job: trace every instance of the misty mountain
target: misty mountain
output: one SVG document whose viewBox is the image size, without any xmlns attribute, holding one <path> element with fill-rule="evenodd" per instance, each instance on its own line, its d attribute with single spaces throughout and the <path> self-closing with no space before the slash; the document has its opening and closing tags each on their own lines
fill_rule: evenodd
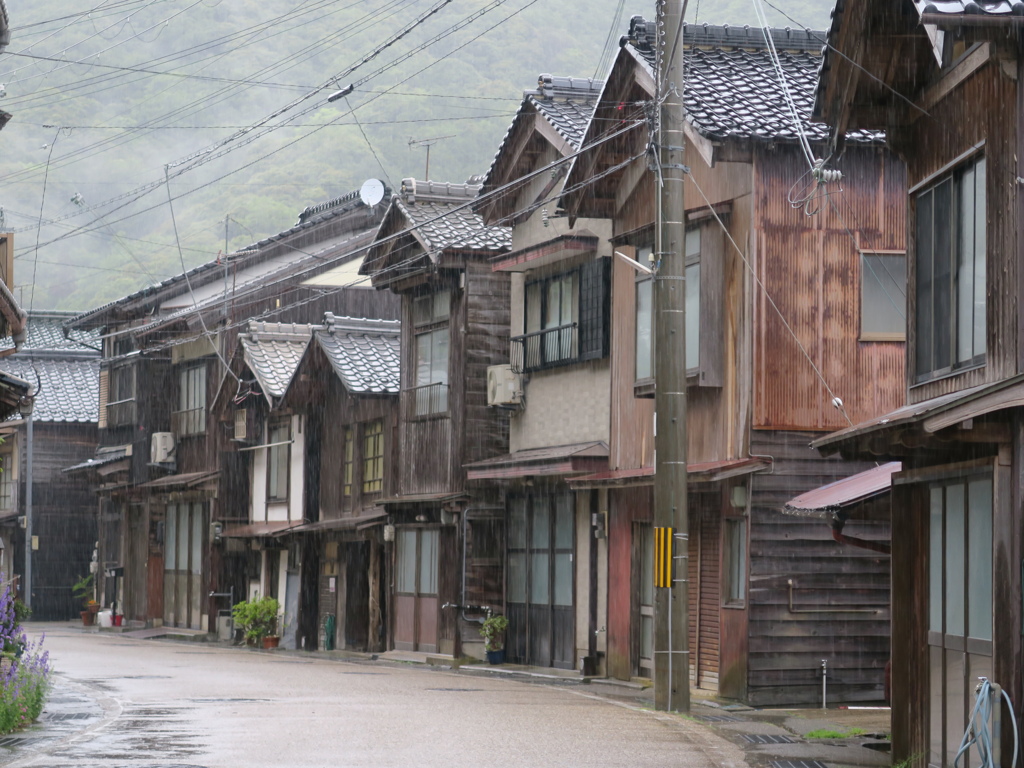
<svg viewBox="0 0 1024 768">
<path fill-rule="evenodd" d="M 373 176 L 397 187 L 403 177 L 424 175 L 428 144 L 431 179 L 459 181 L 486 171 L 526 88 L 534 87 L 539 73 L 602 78 L 632 13 L 653 17 L 655 4 L 607 0 L 259 0 L 88 0 L 73 12 L 64 0 L 8 0 L 13 41 L 0 57 L 1 109 L 14 115 L 0 135 L 0 230 L 15 232 L 17 294 L 25 307 L 79 309 L 95 306 L 293 225 L 303 207 L 345 194 Z M 831 4 L 813 0 L 781 1 L 765 6 L 772 25 L 826 28 Z M 757 25 L 754 4 L 737 0 L 691 3 L 687 18 L 701 22 Z M 352 83 L 351 95 L 327 101 Z"/>
</svg>

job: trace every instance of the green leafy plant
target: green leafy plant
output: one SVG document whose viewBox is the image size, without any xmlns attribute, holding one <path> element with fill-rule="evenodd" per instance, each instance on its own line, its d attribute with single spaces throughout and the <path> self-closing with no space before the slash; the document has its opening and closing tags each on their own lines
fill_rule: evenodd
<svg viewBox="0 0 1024 768">
<path fill-rule="evenodd" d="M 232 610 L 232 615 L 236 626 L 241 629 L 248 643 L 252 645 L 259 645 L 265 637 L 273 635 L 276 631 L 280 607 L 278 602 L 275 598 L 263 597 L 245 601 L 235 605 Z"/>
<path fill-rule="evenodd" d="M 505 633 L 508 627 L 508 618 L 502 615 L 495 615 L 487 617 L 481 626 L 479 631 L 485 642 L 485 649 L 490 652 L 501 651 L 504 647 Z"/>
<path fill-rule="evenodd" d="M 86 576 L 82 577 L 71 587 L 73 595 L 75 599 L 81 601 L 85 607 L 96 603 L 93 597 L 93 587 L 94 575 L 90 573 Z"/>
<path fill-rule="evenodd" d="M 805 736 L 812 739 L 839 739 L 863 735 L 865 732 L 863 728 L 853 727 L 844 732 L 828 729 L 818 729 L 808 732 Z"/>
</svg>

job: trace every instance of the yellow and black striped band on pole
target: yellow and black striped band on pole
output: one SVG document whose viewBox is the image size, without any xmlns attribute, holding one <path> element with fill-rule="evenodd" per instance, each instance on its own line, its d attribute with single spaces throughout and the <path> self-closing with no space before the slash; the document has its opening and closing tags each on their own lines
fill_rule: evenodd
<svg viewBox="0 0 1024 768">
<path fill-rule="evenodd" d="M 654 587 L 671 588 L 672 584 L 673 542 L 673 529 L 668 527 L 654 527 Z"/>
</svg>

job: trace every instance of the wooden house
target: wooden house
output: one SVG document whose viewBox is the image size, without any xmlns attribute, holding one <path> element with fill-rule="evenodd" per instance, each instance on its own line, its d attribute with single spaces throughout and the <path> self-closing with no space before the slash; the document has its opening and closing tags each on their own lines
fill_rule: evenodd
<svg viewBox="0 0 1024 768">
<path fill-rule="evenodd" d="M 29 465 L 32 471 L 32 510 L 31 603 L 34 618 L 42 620 L 64 620 L 77 616 L 82 607 L 74 602 L 70 587 L 89 572 L 96 539 L 95 497 L 84 479 L 62 471 L 68 466 L 93 456 L 97 437 L 99 354 L 96 335 L 78 342 L 65 339 L 60 325 L 74 313 L 38 310 L 29 316 L 26 338 L 15 353 L 0 359 L 0 373 L 32 383 L 33 393 L 31 413 L 25 408 L 0 424 L 0 573 L 21 578 L 25 572 L 25 528 L 20 524 L 27 512 Z M 32 443 L 28 440 L 28 418 L 32 420 Z"/>
<path fill-rule="evenodd" d="M 835 9 L 814 114 L 832 125 L 836 152 L 848 131 L 885 129 L 888 143 L 906 162 L 908 190 L 898 205 L 908 220 L 908 267 L 906 376 L 899 392 L 902 407 L 815 441 L 820 451 L 856 460 L 903 462 L 892 484 L 892 758 L 917 765 L 951 766 L 969 721 L 979 677 L 986 677 L 1008 693 L 1018 725 L 1022 698 L 1021 607 L 1022 478 L 1024 471 L 1021 399 L 1024 388 L 1021 289 L 1024 267 L 1020 184 L 1024 159 L 1024 51 L 1020 45 L 1020 4 L 845 0 Z M 1015 733 L 1008 711 L 997 694 L 993 707 L 1003 713 L 1001 765 L 1009 765 Z"/>
<path fill-rule="evenodd" d="M 287 532 L 287 537 L 302 539 L 304 591 L 319 598 L 313 611 L 317 648 L 368 651 L 387 651 L 388 585 L 391 579 L 385 554 L 386 509 L 376 502 L 396 495 L 398 468 L 397 451 L 401 327 L 398 321 L 340 317 L 327 313 L 300 361 L 280 405 L 307 418 L 307 485 L 317 484 L 316 504 L 309 493 L 305 523 Z"/>
<path fill-rule="evenodd" d="M 248 549 L 221 541 L 220 527 L 249 519 L 249 477 L 240 453 L 232 449 L 233 424 L 221 424 L 208 413 L 240 331 L 250 318 L 287 323 L 317 319 L 330 310 L 363 316 L 395 316 L 395 301 L 361 284 L 357 270 L 383 212 L 354 193 L 302 211 L 295 227 L 67 321 L 65 328 L 70 335 L 99 328 L 104 340 L 99 386 L 100 436 L 94 461 L 77 468 L 89 475 L 99 496 L 101 591 L 105 603 L 117 598 L 130 622 L 212 631 L 232 600 L 248 594 Z M 123 567 L 122 580 L 102 579 L 107 567 Z"/>
<path fill-rule="evenodd" d="M 603 85 L 602 81 L 541 75 L 536 89 L 527 91 L 483 184 L 482 197 L 477 207 L 486 224 L 511 228 L 512 251 L 490 258 L 491 270 L 510 275 L 510 364 L 490 371 L 493 387 L 488 402 L 509 421 L 509 453 L 466 465 L 470 481 L 486 481 L 501 491 L 506 523 L 504 610 L 510 621 L 505 650 L 510 662 L 575 669 L 586 660 L 588 674 L 599 672 L 597 661 L 605 646 L 595 597 L 605 588 L 606 550 L 595 514 L 602 510 L 600 491 L 574 491 L 566 481 L 572 477 L 607 469 L 611 380 L 609 352 L 611 304 L 611 220 L 579 217 L 571 227 L 557 205 L 572 154 L 577 150 Z M 493 383 L 496 375 L 511 386 Z"/>
<path fill-rule="evenodd" d="M 245 581 L 243 597 L 272 597 L 278 599 L 284 615 L 279 627 L 281 648 L 297 648 L 303 563 L 299 542 L 286 536 L 289 531 L 307 522 L 308 472 L 311 428 L 308 415 L 282 405 L 282 399 L 316 328 L 310 324 L 251 321 L 238 339 L 236 349 L 229 363 L 230 374 L 222 379 L 220 390 L 211 406 L 211 421 L 230 425 L 235 465 L 246 479 L 247 516 L 242 520 L 220 520 L 225 552 L 236 555 L 231 573 L 232 585 L 244 574 Z"/>
<path fill-rule="evenodd" d="M 469 483 L 464 465 L 508 453 L 508 417 L 487 406 L 487 366 L 508 363 L 509 275 L 492 271 L 489 259 L 508 251 L 511 239 L 506 228 L 486 226 L 472 208 L 479 184 L 454 184 L 406 179 L 390 206 L 362 268 L 377 288 L 389 288 L 402 297 L 401 382 L 398 439 L 399 464 L 394 495 L 380 499 L 395 530 L 394 546 L 388 549 L 395 580 L 390 598 L 390 646 L 396 649 L 458 655 L 465 653 L 484 655 L 475 621 L 483 612 L 467 613 L 469 585 L 475 584 L 475 605 L 500 605 L 502 600 L 500 556 L 504 516 L 500 497 L 495 488 Z"/>
<path fill-rule="evenodd" d="M 669 214 L 685 216 L 687 318 L 690 637 L 691 681 L 700 688 L 758 705 L 820 703 L 822 658 L 828 660 L 832 701 L 881 700 L 888 652 L 888 559 L 880 553 L 839 545 L 821 523 L 778 514 L 785 502 L 800 493 L 863 468 L 817 457 L 806 446 L 814 436 L 886 411 L 899 403 L 895 383 L 903 378 L 902 313 L 904 227 L 902 213 L 903 165 L 885 151 L 879 133 L 852 133 L 836 166 L 844 172 L 843 184 L 817 185 L 801 141 L 820 154 L 828 132 L 792 118 L 778 73 L 782 72 L 796 110 L 808 118 L 820 56 L 819 36 L 805 31 L 771 30 L 772 54 L 760 29 L 688 25 L 683 33 L 687 60 L 685 210 Z M 612 677 L 650 676 L 654 659 L 652 543 L 654 416 L 653 281 L 617 256 L 612 264 L 610 448 L 608 470 L 568 481 L 573 488 L 605 491 L 608 517 L 607 670 Z M 610 218 L 614 251 L 657 269 L 654 226 L 658 186 L 648 153 L 655 84 L 653 24 L 635 16 L 612 67 L 562 197 L 571 222 L 577 217 Z M 855 524 L 848 533 L 870 539 L 888 538 L 885 520 Z"/>
</svg>

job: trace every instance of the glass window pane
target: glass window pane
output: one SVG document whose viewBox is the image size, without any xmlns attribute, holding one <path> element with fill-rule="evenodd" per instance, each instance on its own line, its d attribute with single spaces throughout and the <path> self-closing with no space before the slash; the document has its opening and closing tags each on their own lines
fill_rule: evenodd
<svg viewBox="0 0 1024 768">
<path fill-rule="evenodd" d="M 866 334 L 879 333 L 901 335 L 905 333 L 905 314 L 906 258 L 901 255 L 877 254 L 863 253 L 862 258 L 862 332 Z"/>
<path fill-rule="evenodd" d="M 203 523 L 203 505 L 199 503 L 192 504 L 192 519 L 191 556 L 190 569 L 193 574 L 200 574 L 202 569 L 202 543 L 204 526 Z"/>
<path fill-rule="evenodd" d="M 741 601 L 745 598 L 746 548 L 746 521 L 742 519 L 732 519 L 726 521 L 726 550 L 727 566 L 726 601 Z"/>
<path fill-rule="evenodd" d="M 416 374 L 416 385 L 421 386 L 426 385 L 431 383 L 431 359 L 432 343 L 431 334 L 420 334 L 416 336 L 417 361 Z"/>
<path fill-rule="evenodd" d="M 930 190 L 919 195 L 916 201 L 916 314 L 915 319 L 916 341 L 916 370 L 920 375 L 933 370 L 933 300 L 933 195 Z"/>
<path fill-rule="evenodd" d="M 527 543 L 526 506 L 526 499 L 522 497 L 514 497 L 509 499 L 509 524 L 507 533 L 508 539 L 508 548 L 513 549 L 520 549 L 525 548 Z"/>
<path fill-rule="evenodd" d="M 509 553 L 508 562 L 508 601 L 514 603 L 526 603 L 526 586 L 527 582 L 526 573 L 526 556 L 525 552 Z"/>
<path fill-rule="evenodd" d="M 437 588 L 439 530 L 434 529 L 430 530 L 423 530 L 421 534 L 420 569 L 420 581 L 419 590 L 420 594 L 437 594 Z"/>
<path fill-rule="evenodd" d="M 171 505 L 166 506 L 165 519 L 164 544 L 165 555 L 164 568 L 168 571 L 174 571 L 176 562 L 177 520 L 177 505 Z"/>
<path fill-rule="evenodd" d="M 929 538 L 930 543 L 929 552 L 929 630 L 936 632 L 943 632 L 943 491 L 941 487 L 931 487 L 930 494 Z"/>
<path fill-rule="evenodd" d="M 992 608 L 992 482 L 990 477 L 971 481 L 969 485 L 968 546 L 968 583 L 967 592 L 969 604 L 968 627 L 967 633 L 970 637 L 991 640 L 993 619 Z"/>
<path fill-rule="evenodd" d="M 549 555 L 545 553 L 533 553 L 530 559 L 530 603 L 547 605 L 549 601 Z"/>
<path fill-rule="evenodd" d="M 701 227 L 695 227 L 687 231 L 685 237 L 685 254 L 687 258 L 695 257 L 699 257 L 701 252 Z"/>
<path fill-rule="evenodd" d="M 415 529 L 399 529 L 396 533 L 396 591 L 402 593 L 415 593 L 416 571 L 416 546 L 417 534 Z"/>
<path fill-rule="evenodd" d="M 945 602 L 946 616 L 945 633 L 962 636 L 965 632 L 964 596 L 965 580 L 965 489 L 964 484 L 958 483 L 946 487 L 945 578 Z"/>
<path fill-rule="evenodd" d="M 533 514 L 530 544 L 531 548 L 547 549 L 550 545 L 550 518 L 549 499 L 545 496 L 539 496 L 532 499 Z"/>
<path fill-rule="evenodd" d="M 653 606 L 654 600 L 653 557 L 653 528 L 649 525 L 641 525 L 638 529 L 640 556 L 639 572 L 640 592 L 640 601 L 641 605 Z"/>
<path fill-rule="evenodd" d="M 449 333 L 447 328 L 442 328 L 434 331 L 431 335 L 431 379 L 429 383 L 435 383 L 448 384 L 448 361 Z"/>
<path fill-rule="evenodd" d="M 653 376 L 652 360 L 653 339 L 652 310 L 653 290 L 653 281 L 649 279 L 636 283 L 636 368 L 635 375 L 636 379 L 648 378 Z"/>
<path fill-rule="evenodd" d="M 177 512 L 177 532 L 178 536 L 177 549 L 177 561 L 175 564 L 175 570 L 180 571 L 188 571 L 189 549 L 189 509 L 187 504 L 178 505 Z"/>
<path fill-rule="evenodd" d="M 559 494 L 555 499 L 555 549 L 571 549 L 573 545 L 573 525 L 574 521 L 573 506 L 574 496 L 570 494 Z"/>
<path fill-rule="evenodd" d="M 573 602 L 573 580 L 572 555 L 568 553 L 562 553 L 554 555 L 555 561 L 554 584 L 553 604 L 560 606 L 571 606 Z"/>
<path fill-rule="evenodd" d="M 974 294 L 974 302 L 973 351 L 975 355 L 985 354 L 987 347 L 986 335 L 987 323 L 986 295 L 987 225 L 986 186 L 986 166 L 985 159 L 981 158 L 975 168 L 975 211 L 974 276 L 973 280 Z"/>
<path fill-rule="evenodd" d="M 956 280 L 956 346 L 958 362 L 968 361 L 973 357 L 974 263 L 974 233 L 975 211 L 974 207 L 975 177 L 973 168 L 968 168 L 961 177 L 958 192 L 959 231 Z"/>
<path fill-rule="evenodd" d="M 686 279 L 686 348 L 685 353 L 687 371 L 691 371 L 699 367 L 700 311 L 700 263 L 687 266 L 685 271 Z"/>
<path fill-rule="evenodd" d="M 934 351 L 933 370 L 939 370 L 950 367 L 952 354 L 951 341 L 952 327 L 949 320 L 953 317 L 952 292 L 952 249 L 953 245 L 952 230 L 954 223 L 952 219 L 952 180 L 947 180 L 936 187 L 934 193 L 934 270 L 933 281 L 934 317 Z"/>
<path fill-rule="evenodd" d="M 525 332 L 530 333 L 535 332 L 541 329 L 541 293 L 542 283 L 534 282 L 526 286 L 526 307 Z"/>
<path fill-rule="evenodd" d="M 442 320 L 448 318 L 450 313 L 451 295 L 451 291 L 446 290 L 435 293 L 433 297 L 433 315 L 432 319 L 436 321 Z"/>
</svg>

